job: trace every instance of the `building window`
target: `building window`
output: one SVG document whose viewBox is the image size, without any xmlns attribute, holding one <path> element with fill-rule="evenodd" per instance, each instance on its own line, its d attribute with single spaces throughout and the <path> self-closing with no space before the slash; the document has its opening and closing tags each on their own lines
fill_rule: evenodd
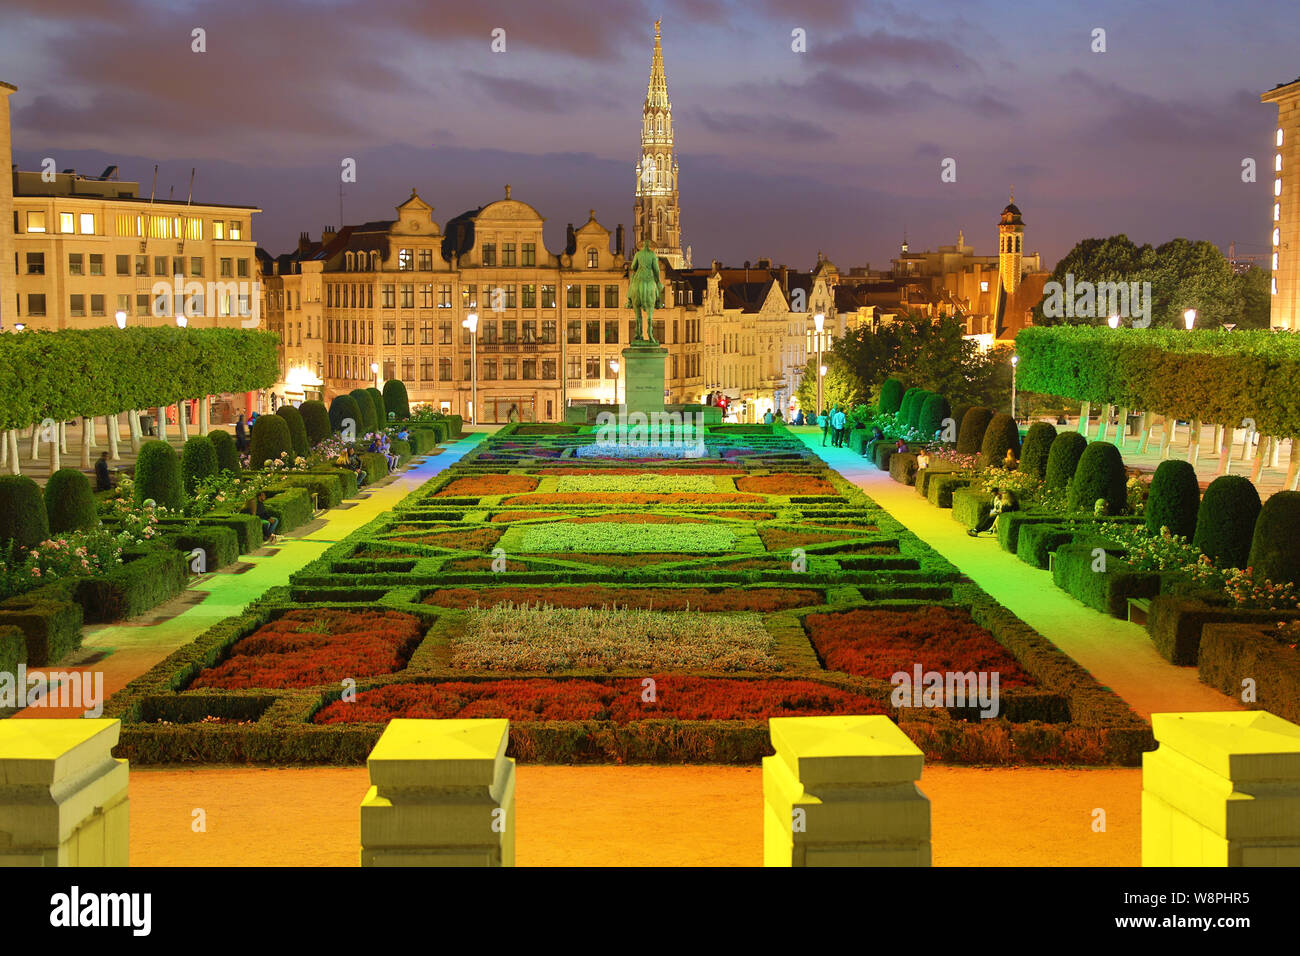
<svg viewBox="0 0 1300 956">
<path fill-rule="evenodd" d="M 462 297 L 462 308 L 469 310 L 477 307 L 477 286 L 473 284 L 461 286 Z"/>
<path fill-rule="evenodd" d="M 514 243 L 503 243 L 502 248 L 501 266 L 516 266 L 515 251 L 515 247 Z"/>
<path fill-rule="evenodd" d="M 30 252 L 26 254 L 26 273 L 29 275 L 45 275 L 45 260 L 44 253 L 38 252 Z"/>
<path fill-rule="evenodd" d="M 484 243 L 482 246 L 482 264 L 485 266 L 496 266 L 496 247 L 495 243 Z"/>
<path fill-rule="evenodd" d="M 85 297 L 81 294 L 74 294 L 70 296 L 70 315 L 74 317 L 84 317 L 85 313 Z"/>
<path fill-rule="evenodd" d="M 80 276 L 84 274 L 84 254 L 76 253 L 69 254 L 68 273 L 72 276 Z"/>
<path fill-rule="evenodd" d="M 381 307 L 385 309 L 392 309 L 396 307 L 396 288 L 394 284 L 383 284 L 381 291 Z"/>
<path fill-rule="evenodd" d="M 517 322 L 514 320 L 502 320 L 502 340 L 503 344 L 512 345 L 517 344 Z"/>
<path fill-rule="evenodd" d="M 425 309 L 429 309 L 433 308 L 433 285 L 430 283 L 423 283 L 419 285 L 420 308 Z"/>
<path fill-rule="evenodd" d="M 448 345 L 452 344 L 452 324 L 450 320 L 443 320 L 439 322 L 439 344 Z"/>
<path fill-rule="evenodd" d="M 239 221 L 232 221 L 229 223 L 228 238 L 233 241 L 238 241 L 242 239 L 242 223 Z"/>
<path fill-rule="evenodd" d="M 224 240 L 226 236 L 225 222 L 220 220 L 213 220 L 213 238 L 217 240 Z"/>
<path fill-rule="evenodd" d="M 513 358 L 504 358 L 502 364 L 502 378 L 506 380 L 514 380 L 518 378 L 517 371 L 517 360 Z"/>
<path fill-rule="evenodd" d="M 587 267 L 593 269 L 599 267 L 599 258 L 598 251 L 593 247 L 587 249 Z"/>
<path fill-rule="evenodd" d="M 28 294 L 28 310 L 27 314 L 30 316 L 45 316 L 46 312 L 46 298 L 44 294 Z"/>
<path fill-rule="evenodd" d="M 566 303 L 568 308 L 581 308 L 581 287 L 577 285 L 568 285 L 566 288 Z"/>
<path fill-rule="evenodd" d="M 568 321 L 567 325 L 566 340 L 567 344 L 581 344 L 582 340 L 582 327 L 581 320 L 574 319 Z"/>
<path fill-rule="evenodd" d="M 438 308 L 451 308 L 452 304 L 452 288 L 450 284 L 440 284 L 438 288 L 438 295 L 437 304 Z"/>
<path fill-rule="evenodd" d="M 609 320 L 605 322 L 605 340 L 606 344 L 616 344 L 619 340 L 619 320 Z"/>
<path fill-rule="evenodd" d="M 497 379 L 497 363 L 495 358 L 485 358 L 482 363 L 482 371 L 480 377 L 485 380 L 489 381 L 493 381 Z"/>
<path fill-rule="evenodd" d="M 503 300 L 501 304 L 501 309 L 513 309 L 517 308 L 517 299 L 516 288 L 512 283 L 503 287 Z"/>
<path fill-rule="evenodd" d="M 543 380 L 552 381 L 556 379 L 556 361 L 553 359 L 543 359 L 541 365 L 541 376 Z"/>
<path fill-rule="evenodd" d="M 136 307 L 135 311 L 137 316 L 145 316 L 151 314 L 150 297 L 148 293 L 136 293 Z"/>
<path fill-rule="evenodd" d="M 401 308 L 406 309 L 414 309 L 414 284 L 401 284 Z"/>
<path fill-rule="evenodd" d="M 46 216 L 44 211 L 27 211 L 27 226 L 26 231 L 29 233 L 46 233 Z"/>
<path fill-rule="evenodd" d="M 89 274 L 92 276 L 104 276 L 104 262 L 102 254 L 89 254 Z"/>
<path fill-rule="evenodd" d="M 403 323 L 403 330 L 402 345 L 415 345 L 415 324 L 413 320 L 408 320 Z"/>
<path fill-rule="evenodd" d="M 524 284 L 521 288 L 521 308 L 530 309 L 536 308 L 537 303 L 536 294 L 536 285 L 532 284 Z"/>
<path fill-rule="evenodd" d="M 494 345 L 498 343 L 498 327 L 497 320 L 493 319 L 491 320 L 485 320 L 481 325 L 481 341 L 489 345 Z"/>
<path fill-rule="evenodd" d="M 534 243 L 523 243 L 521 246 L 521 260 L 520 264 L 523 266 L 535 266 L 536 262 L 536 247 Z"/>
<path fill-rule="evenodd" d="M 989 292 L 989 285 L 988 281 L 980 281 L 980 292 Z"/>
<path fill-rule="evenodd" d="M 462 361 L 462 380 L 467 381 L 471 379 L 471 360 L 465 357 Z"/>
<path fill-rule="evenodd" d="M 420 345 L 433 345 L 433 324 L 432 320 L 422 320 L 420 324 Z"/>
<path fill-rule="evenodd" d="M 554 344 L 556 341 L 556 322 L 553 320 L 543 320 L 542 325 L 542 335 L 541 342 L 544 344 Z"/>
<path fill-rule="evenodd" d="M 101 317 L 105 315 L 105 296 L 102 294 L 93 294 L 90 296 L 91 304 L 91 315 Z"/>
<path fill-rule="evenodd" d="M 595 309 L 600 307 L 600 286 L 596 285 L 586 285 L 586 307 Z"/>
<path fill-rule="evenodd" d="M 116 275 L 121 276 L 128 276 L 131 274 L 130 255 L 118 255 L 115 257 Z"/>
<path fill-rule="evenodd" d="M 556 308 L 556 286 L 544 284 L 541 287 L 541 308 Z"/>
<path fill-rule="evenodd" d="M 605 285 L 604 303 L 606 309 L 615 309 L 619 308 L 619 286 L 616 284 Z"/>
<path fill-rule="evenodd" d="M 568 358 L 567 378 L 576 380 L 581 379 L 583 366 L 581 356 L 571 354 Z"/>
<path fill-rule="evenodd" d="M 59 213 L 59 233 L 71 234 L 75 232 L 74 223 L 74 214 L 70 213 Z"/>
<path fill-rule="evenodd" d="M 220 277 L 232 277 L 233 264 L 233 260 L 229 258 L 222 258 L 220 261 Z M 165 275 L 166 269 L 165 259 L 161 257 L 155 257 L 155 275 Z"/>
<path fill-rule="evenodd" d="M 92 235 L 96 234 L 95 219 L 94 214 L 88 213 L 82 213 L 79 218 L 81 234 Z"/>
<path fill-rule="evenodd" d="M 585 362 L 585 379 L 600 379 L 602 376 L 602 362 L 600 356 L 587 356 Z"/>
<path fill-rule="evenodd" d="M 398 267 L 398 271 L 413 271 L 414 267 L 414 257 L 413 250 L 404 248 L 399 250 Z"/>
<path fill-rule="evenodd" d="M 526 344 L 536 344 L 536 322 L 533 320 L 525 320 L 522 324 L 522 341 Z"/>
<path fill-rule="evenodd" d="M 522 367 L 522 378 L 525 380 L 535 380 L 537 377 L 537 359 L 522 359 L 521 365 Z"/>
<path fill-rule="evenodd" d="M 418 251 L 418 268 L 422 271 L 432 271 L 433 267 L 432 254 L 432 250 L 428 248 L 423 248 Z"/>
<path fill-rule="evenodd" d="M 600 324 L 599 320 L 588 320 L 586 324 L 586 344 L 600 344 Z"/>
<path fill-rule="evenodd" d="M 441 357 L 438 359 L 439 375 L 439 381 L 450 381 L 452 377 L 452 363 L 450 357 Z"/>
</svg>

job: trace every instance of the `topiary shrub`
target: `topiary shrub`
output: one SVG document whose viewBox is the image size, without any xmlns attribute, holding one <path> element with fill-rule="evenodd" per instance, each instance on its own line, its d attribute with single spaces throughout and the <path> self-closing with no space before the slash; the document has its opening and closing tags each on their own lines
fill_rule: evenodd
<svg viewBox="0 0 1300 956">
<path fill-rule="evenodd" d="M 908 426 L 914 428 L 918 427 L 921 413 L 925 403 L 933 393 L 926 390 L 918 390 L 913 395 L 910 405 L 904 411 L 904 421 Z"/>
<path fill-rule="evenodd" d="M 168 443 L 158 440 L 143 443 L 136 463 L 134 477 L 134 500 L 137 505 L 142 505 L 145 500 L 153 500 L 158 506 L 179 510 L 184 502 L 184 497 L 179 458 Z"/>
<path fill-rule="evenodd" d="M 959 435 L 960 425 L 965 415 L 972 406 L 965 404 L 953 406 L 949 417 L 951 420 L 951 431 L 945 433 L 944 440 L 955 443 Z"/>
<path fill-rule="evenodd" d="M 87 477 L 75 468 L 64 468 L 54 472 L 48 480 L 44 490 L 44 507 L 47 514 L 49 532 L 54 534 L 92 528 L 99 524 L 95 498 Z"/>
<path fill-rule="evenodd" d="M 918 416 L 917 427 L 926 437 L 933 437 L 935 433 L 942 429 L 944 420 L 951 416 L 951 410 L 947 399 L 936 393 L 930 393 L 925 399 Z"/>
<path fill-rule="evenodd" d="M 353 389 L 350 394 L 356 403 L 361 417 L 359 423 L 362 433 L 368 433 L 376 431 L 378 426 L 377 411 L 369 392 L 363 388 Z"/>
<path fill-rule="evenodd" d="M 329 413 L 321 401 L 312 400 L 303 402 L 298 409 L 304 425 L 309 446 L 315 446 L 331 436 L 333 430 Z"/>
<path fill-rule="evenodd" d="M 1180 460 L 1164 460 L 1157 468 L 1152 479 L 1144 514 L 1145 525 L 1149 532 L 1158 535 L 1162 527 L 1168 528 L 1170 533 L 1192 539 L 1194 535 L 1200 498 L 1200 490 L 1195 469 L 1189 462 Z"/>
<path fill-rule="evenodd" d="M 208 437 L 215 451 L 218 471 L 227 471 L 238 476 L 241 471 L 239 455 L 232 435 L 223 429 L 217 429 L 210 432 Z"/>
<path fill-rule="evenodd" d="M 993 417 L 993 411 L 989 408 L 978 406 L 972 406 L 966 412 L 959 424 L 956 447 L 956 451 L 963 454 L 978 454 L 981 450 L 985 432 Z"/>
<path fill-rule="evenodd" d="M 276 414 L 285 420 L 288 426 L 294 457 L 307 457 L 310 453 L 311 448 L 303 419 L 298 409 L 290 405 L 283 405 L 277 410 Z"/>
<path fill-rule="evenodd" d="M 0 547 L 12 542 L 23 548 L 30 548 L 49 538 L 48 514 L 40 486 L 29 477 L 18 475 L 0 475 Z"/>
<path fill-rule="evenodd" d="M 1122 457 L 1118 449 L 1109 442 L 1090 442 L 1083 450 L 1068 486 L 1068 507 L 1072 510 L 1092 511 L 1097 500 L 1102 499 L 1106 500 L 1109 515 L 1115 516 L 1123 513 L 1127 503 L 1127 480 Z"/>
<path fill-rule="evenodd" d="M 382 394 L 387 411 L 398 421 L 403 421 L 410 417 L 408 393 L 404 382 L 399 379 L 389 379 L 384 385 Z"/>
<path fill-rule="evenodd" d="M 187 439 L 181 454 L 181 470 L 183 487 L 187 495 L 192 495 L 198 483 L 217 474 L 219 467 L 218 452 L 211 439 L 202 435 L 194 435 Z"/>
<path fill-rule="evenodd" d="M 1248 564 L 1254 571 L 1256 579 L 1263 579 L 1278 584 L 1287 582 L 1300 583 L 1300 492 L 1280 491 L 1275 493 L 1264 503 L 1255 523 Z"/>
<path fill-rule="evenodd" d="M 365 390 L 370 397 L 376 411 L 377 428 L 383 428 L 388 422 L 387 407 L 382 393 L 378 388 L 370 387 Z"/>
<path fill-rule="evenodd" d="M 1208 556 L 1218 567 L 1243 568 L 1247 566 L 1257 518 L 1261 510 L 1260 498 L 1253 484 L 1245 476 L 1225 475 L 1214 480 L 1207 488 L 1198 508 L 1193 544 Z"/>
<path fill-rule="evenodd" d="M 897 416 L 905 422 L 910 411 L 916 395 L 923 391 L 918 387 L 911 387 L 906 390 L 903 396 Z"/>
<path fill-rule="evenodd" d="M 901 382 L 895 378 L 889 378 L 882 383 L 878 408 L 881 415 L 896 415 L 900 410 L 904 394 L 904 388 Z"/>
<path fill-rule="evenodd" d="M 991 420 L 985 431 L 980 451 L 980 465 L 986 467 L 990 466 L 1001 467 L 1009 450 L 1019 459 L 1020 441 L 1018 428 L 1013 418 L 1008 414 L 998 413 Z"/>
<path fill-rule="evenodd" d="M 329 410 L 329 418 L 333 432 L 342 432 L 345 428 L 345 423 L 350 421 L 357 436 L 361 435 L 364 431 L 364 424 L 358 403 L 352 394 L 338 395 L 332 400 Z"/>
<path fill-rule="evenodd" d="M 1066 489 L 1075 473 L 1080 458 L 1088 445 L 1087 439 L 1078 432 L 1067 431 L 1057 435 L 1050 445 L 1045 476 L 1045 486 L 1050 489 Z"/>
<path fill-rule="evenodd" d="M 1035 422 L 1029 427 L 1021 448 L 1019 463 L 1019 470 L 1041 480 L 1045 478 L 1051 444 L 1057 435 L 1055 427 L 1047 422 Z"/>
<path fill-rule="evenodd" d="M 267 461 L 291 459 L 293 455 L 293 446 L 289 426 L 285 419 L 277 415 L 261 415 L 253 424 L 250 436 L 250 467 L 254 469 L 262 468 Z"/>
</svg>

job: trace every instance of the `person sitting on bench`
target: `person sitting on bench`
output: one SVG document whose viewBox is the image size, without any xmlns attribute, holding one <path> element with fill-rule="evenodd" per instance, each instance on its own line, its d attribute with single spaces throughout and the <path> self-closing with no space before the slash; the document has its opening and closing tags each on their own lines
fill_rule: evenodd
<svg viewBox="0 0 1300 956">
<path fill-rule="evenodd" d="M 276 540 L 276 530 L 278 526 L 278 517 L 270 513 L 265 506 L 266 492 L 260 492 L 256 498 L 255 513 L 261 519 L 264 531 L 264 540 L 274 544 Z"/>
<path fill-rule="evenodd" d="M 994 528 L 999 515 L 1017 510 L 1017 504 L 1014 494 L 1009 490 L 1001 490 L 994 488 L 994 501 L 986 514 L 982 516 L 976 528 L 969 530 L 968 534 L 973 537 L 977 537 L 981 534 Z"/>
</svg>

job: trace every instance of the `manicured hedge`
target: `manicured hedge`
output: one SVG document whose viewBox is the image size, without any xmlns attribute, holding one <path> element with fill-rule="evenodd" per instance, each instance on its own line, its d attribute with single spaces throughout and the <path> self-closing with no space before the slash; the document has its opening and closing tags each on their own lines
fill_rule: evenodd
<svg viewBox="0 0 1300 956">
<path fill-rule="evenodd" d="M 234 563 L 240 555 L 239 536 L 233 528 L 209 525 L 175 530 L 167 530 L 160 536 L 162 540 L 183 554 L 188 565 L 193 566 L 192 552 L 197 549 L 203 552 L 204 570 L 210 572 Z"/>
<path fill-rule="evenodd" d="M 966 487 L 954 491 L 952 497 L 952 518 L 969 529 L 974 529 L 991 508 L 993 501 L 992 495 L 971 487 Z"/>
<path fill-rule="evenodd" d="M 899 412 L 905 392 L 902 382 L 895 378 L 888 378 L 882 383 L 878 408 L 881 415 L 893 415 Z"/>
<path fill-rule="evenodd" d="M 7 674 L 16 675 L 19 665 L 25 663 L 27 658 L 26 642 L 22 630 L 15 626 L 7 624 L 0 624 L 0 674 Z"/>
<path fill-rule="evenodd" d="M 276 415 L 284 419 L 288 426 L 293 456 L 306 458 L 310 454 L 311 448 L 303 418 L 299 410 L 291 405 L 285 404 L 277 410 Z"/>
<path fill-rule="evenodd" d="M 397 379 L 391 379 L 384 383 L 383 392 L 383 397 L 386 409 L 393 416 L 395 421 L 405 421 L 410 415 L 408 392 L 403 380 Z"/>
<path fill-rule="evenodd" d="M 87 622 L 110 622 L 139 615 L 180 594 L 188 581 L 189 555 L 165 546 L 144 549 L 131 549 L 123 553 L 123 563 L 103 575 L 76 579 L 72 586 L 73 597 L 81 604 Z"/>
<path fill-rule="evenodd" d="M 1200 645 L 1198 668 L 1200 680 L 1238 701 L 1242 700 L 1243 682 L 1248 678 L 1255 682 L 1256 699 L 1247 705 L 1252 709 L 1263 709 L 1293 723 L 1300 722 L 1300 653 L 1277 638 L 1274 627 L 1256 624 L 1213 623 L 1205 625 Z"/>
<path fill-rule="evenodd" d="M 884 471 L 889 471 L 889 463 L 896 449 L 896 443 L 885 439 L 876 443 L 872 450 L 872 459 L 877 468 Z"/>
<path fill-rule="evenodd" d="M 1195 469 L 1189 462 L 1173 459 L 1162 461 L 1155 471 L 1150 487 L 1144 513 L 1146 529 L 1157 536 L 1166 527 L 1170 534 L 1186 537 L 1190 540 L 1194 535 L 1200 498 L 1200 491 Z"/>
<path fill-rule="evenodd" d="M 388 473 L 388 466 L 386 457 L 379 453 L 363 452 L 359 455 L 363 469 L 367 475 L 367 483 L 371 484 L 386 477 Z"/>
<path fill-rule="evenodd" d="M 937 475 L 928 483 L 927 498 L 931 503 L 941 508 L 952 508 L 952 495 L 957 489 L 967 487 L 973 482 L 973 478 L 963 473 L 959 474 Z"/>
<path fill-rule="evenodd" d="M 889 472 L 893 480 L 908 485 L 913 485 L 916 479 L 917 471 L 917 454 L 909 452 L 891 454 L 889 461 Z"/>
<path fill-rule="evenodd" d="M 73 650 L 81 646 L 82 636 L 83 610 L 81 605 L 69 597 L 66 587 L 55 585 L 38 589 L 0 603 L 0 625 L 16 626 L 22 632 L 26 645 L 26 662 L 29 667 L 39 667 L 57 663 Z"/>
<path fill-rule="evenodd" d="M 40 486 L 28 477 L 19 475 L 0 475 L 0 545 L 13 541 L 20 547 L 29 548 L 49 538 L 48 515 Z"/>
<path fill-rule="evenodd" d="M 1002 467 L 1007 452 L 1011 451 L 1018 461 L 1020 450 L 1020 438 L 1017 424 L 1009 414 L 998 413 L 991 420 L 985 431 L 980 451 L 980 464 L 984 467 Z"/>
<path fill-rule="evenodd" d="M 360 437 L 364 432 L 364 423 L 358 401 L 350 394 L 342 394 L 334 398 L 330 404 L 329 415 L 332 430 L 337 433 L 344 430 L 346 422 L 351 421 L 355 432 L 354 439 Z"/>
<path fill-rule="evenodd" d="M 951 416 L 951 410 L 947 399 L 943 396 L 932 392 L 926 398 L 923 404 L 918 418 L 917 427 L 927 438 L 931 438 L 942 429 L 944 421 Z"/>
<path fill-rule="evenodd" d="M 322 473 L 300 472 L 287 475 L 269 490 L 278 490 L 284 488 L 302 488 L 314 497 L 320 508 L 324 509 L 336 507 L 344 499 L 343 469 L 339 470 L 332 474 Z"/>
<path fill-rule="evenodd" d="M 86 476 L 75 468 L 64 468 L 54 472 L 48 480 L 44 490 L 44 508 L 47 514 L 49 531 L 53 535 L 96 527 L 99 523 L 96 500 Z"/>
<path fill-rule="evenodd" d="M 355 402 L 360 413 L 360 428 L 363 433 L 370 433 L 378 430 L 378 411 L 368 390 L 364 388 L 356 388 L 349 393 Z"/>
<path fill-rule="evenodd" d="M 339 482 L 341 498 L 346 499 L 356 497 L 358 489 L 357 473 L 350 469 L 327 465 L 312 468 L 307 474 L 319 474 L 331 476 Z"/>
<path fill-rule="evenodd" d="M 219 468 L 218 451 L 210 437 L 199 435 L 193 435 L 187 439 L 181 453 L 181 470 L 183 486 L 187 495 L 192 494 L 199 482 L 212 477 L 218 473 Z"/>
<path fill-rule="evenodd" d="M 1068 431 L 1057 435 L 1050 445 L 1045 476 L 1045 486 L 1050 489 L 1067 489 L 1074 475 L 1083 452 L 1088 446 L 1087 438 L 1077 432 Z"/>
<path fill-rule="evenodd" d="M 956 447 L 957 452 L 964 454 L 977 454 L 981 451 L 985 433 L 994 416 L 993 410 L 980 406 L 973 406 L 967 410 L 959 425 Z"/>
<path fill-rule="evenodd" d="M 1211 604 L 1198 597 L 1164 594 L 1151 598 L 1146 625 L 1151 639 L 1158 653 L 1176 665 L 1197 665 L 1204 632 L 1207 625 L 1219 623 L 1240 623 L 1267 624 L 1300 619 L 1300 611 L 1274 611 L 1232 608 L 1222 604 Z"/>
<path fill-rule="evenodd" d="M 1263 505 L 1255 524 L 1248 564 L 1254 571 L 1256 577 L 1276 583 L 1300 583 L 1300 492 L 1280 491 L 1273 494 Z"/>
<path fill-rule="evenodd" d="M 273 495 L 269 494 L 264 503 L 267 512 L 279 518 L 277 534 L 282 534 L 295 529 L 310 521 L 314 512 L 310 492 L 305 488 L 289 487 Z"/>
<path fill-rule="evenodd" d="M 236 475 L 241 474 L 241 469 L 238 451 L 233 436 L 223 429 L 214 429 L 207 435 L 215 450 L 217 458 L 217 466 L 219 471 L 227 471 Z"/>
<path fill-rule="evenodd" d="M 1107 442 L 1092 442 L 1084 449 L 1068 487 L 1068 508 L 1092 512 L 1097 499 L 1106 499 L 1109 515 L 1123 515 L 1127 505 L 1127 478 L 1121 454 L 1115 446 Z"/>
<path fill-rule="evenodd" d="M 1020 454 L 1018 469 L 1041 480 L 1045 479 L 1051 446 L 1057 435 L 1056 429 L 1052 424 L 1044 422 L 1035 422 L 1028 428 Z"/>
<path fill-rule="evenodd" d="M 210 527 L 227 528 L 236 535 L 240 554 L 256 550 L 262 546 L 262 527 L 260 519 L 254 514 L 246 512 L 214 512 L 196 521 L 200 527 Z"/>
<path fill-rule="evenodd" d="M 154 439 L 143 444 L 137 459 L 134 475 L 134 496 L 136 505 L 142 505 L 145 500 L 153 500 L 156 504 L 177 511 L 183 506 L 184 498 L 179 458 L 168 443 Z"/>
<path fill-rule="evenodd" d="M 302 403 L 298 409 L 304 425 L 309 444 L 313 446 L 330 437 L 332 430 L 330 416 L 323 403 L 316 400 L 309 400 Z"/>
<path fill-rule="evenodd" d="M 1193 544 L 1208 556 L 1218 567 L 1244 568 L 1247 564 L 1256 521 L 1261 509 L 1260 497 L 1252 482 L 1244 476 L 1224 475 L 1215 479 L 1207 488 L 1198 510 Z"/>
<path fill-rule="evenodd" d="M 278 415 L 262 415 L 253 423 L 250 445 L 250 467 L 254 469 L 262 469 L 268 461 L 276 460 L 292 462 L 294 450 L 289 425 L 285 418 Z"/>
<path fill-rule="evenodd" d="M 1122 619 L 1127 617 L 1128 599 L 1133 598 L 1151 598 L 1161 592 L 1161 577 L 1158 573 L 1135 570 L 1114 553 L 1107 553 L 1104 571 L 1093 570 L 1097 559 L 1097 546 L 1086 544 L 1064 544 L 1056 549 L 1052 572 L 1054 583 L 1089 607 Z"/>
</svg>

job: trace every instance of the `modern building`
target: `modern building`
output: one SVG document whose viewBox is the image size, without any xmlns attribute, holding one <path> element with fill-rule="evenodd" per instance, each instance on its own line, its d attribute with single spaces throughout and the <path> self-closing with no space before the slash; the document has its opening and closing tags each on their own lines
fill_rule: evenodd
<svg viewBox="0 0 1300 956">
<path fill-rule="evenodd" d="M 1275 104 L 1278 109 L 1278 118 L 1273 141 L 1273 169 L 1270 231 L 1272 280 L 1271 285 L 1271 325 L 1274 329 L 1293 330 L 1300 328 L 1300 174 L 1300 96 L 1300 77 L 1262 94 L 1262 102 Z"/>
</svg>

